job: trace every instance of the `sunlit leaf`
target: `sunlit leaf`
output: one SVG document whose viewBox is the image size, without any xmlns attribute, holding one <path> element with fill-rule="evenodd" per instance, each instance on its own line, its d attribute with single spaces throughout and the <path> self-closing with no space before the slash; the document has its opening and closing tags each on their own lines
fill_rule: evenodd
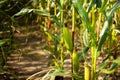
<svg viewBox="0 0 120 80">
<path fill-rule="evenodd" d="M 110 12 L 110 13 L 107 18 L 105 22 L 104 23 L 102 30 L 100 34 L 100 38 L 98 42 L 98 52 L 102 51 L 101 50 L 101 48 L 107 37 L 109 33 L 111 28 L 112 18 L 113 14 L 120 4 L 120 1 L 118 1 L 113 7 Z M 99 54 L 98 55 L 99 57 Z"/>
<path fill-rule="evenodd" d="M 120 65 L 120 58 L 117 59 L 113 61 L 114 62 Z"/>
<path fill-rule="evenodd" d="M 120 6 L 120 0 L 118 0 L 114 5 L 109 14 L 109 17 L 112 17 L 117 8 Z"/>
<path fill-rule="evenodd" d="M 39 9 L 34 9 L 34 13 L 35 13 L 42 16 L 49 16 L 50 18 L 50 14 L 49 13 Z"/>
<path fill-rule="evenodd" d="M 73 47 L 72 42 L 72 38 L 71 34 L 68 29 L 69 28 L 64 27 L 63 30 L 63 36 L 65 43 L 66 48 L 70 51 L 72 51 L 72 45 Z"/>
<path fill-rule="evenodd" d="M 96 39 L 93 27 L 92 27 L 90 22 L 88 16 L 87 12 L 85 11 L 81 3 L 80 3 L 76 0 L 73 2 L 73 3 L 76 10 L 78 12 L 82 19 L 86 24 L 85 26 L 90 33 L 90 35 L 92 38 L 93 43 L 95 46 L 96 40 Z"/>
<path fill-rule="evenodd" d="M 95 4 L 96 0 L 92 0 L 87 10 L 87 12 L 91 12 L 89 11 L 91 10 L 93 5 Z"/>
<path fill-rule="evenodd" d="M 108 0 L 104 0 L 104 2 L 101 8 L 101 11 L 104 11 L 106 9 Z"/>
<path fill-rule="evenodd" d="M 83 41 L 85 46 L 88 46 L 89 45 L 88 38 L 88 33 L 86 29 L 83 34 Z"/>
<path fill-rule="evenodd" d="M 56 69 L 56 70 L 52 72 L 48 72 L 41 80 L 45 80 L 48 76 L 50 79 L 50 80 L 54 80 L 55 78 L 55 76 L 61 76 L 70 75 L 70 72 L 64 70 Z"/>
<path fill-rule="evenodd" d="M 100 34 L 100 38 L 98 42 L 98 51 L 101 51 L 101 48 L 107 37 L 109 33 L 110 29 L 110 24 L 112 24 L 108 21 L 110 20 L 106 20 L 102 29 L 101 33 Z"/>
<path fill-rule="evenodd" d="M 48 77 L 50 77 L 51 70 L 50 70 L 39 80 L 44 80 Z"/>
<path fill-rule="evenodd" d="M 18 16 L 27 14 L 32 12 L 34 9 L 23 8 L 20 12 L 17 13 L 13 16 Z"/>
<path fill-rule="evenodd" d="M 92 6 L 96 4 L 96 8 L 100 8 L 102 4 L 101 0 L 92 0 L 87 10 L 88 13 L 92 8 Z"/>
</svg>

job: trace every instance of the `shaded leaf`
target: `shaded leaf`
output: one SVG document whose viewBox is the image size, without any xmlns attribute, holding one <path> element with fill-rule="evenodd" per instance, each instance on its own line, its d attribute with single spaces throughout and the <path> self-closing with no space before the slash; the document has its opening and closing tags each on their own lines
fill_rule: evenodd
<svg viewBox="0 0 120 80">
<path fill-rule="evenodd" d="M 96 7 L 99 8 L 101 7 L 102 3 L 102 1 L 100 0 L 96 0 L 95 4 L 96 2 Z"/>
<path fill-rule="evenodd" d="M 56 24 L 59 28 L 62 28 L 63 26 L 59 21 L 57 17 L 58 16 L 51 15 L 51 16 L 54 20 Z"/>
<path fill-rule="evenodd" d="M 100 70 L 104 73 L 109 74 L 110 74 L 114 73 L 118 68 L 118 64 L 114 63 L 113 63 L 110 69 L 111 70 L 105 69 Z"/>
<path fill-rule="evenodd" d="M 0 8 L 4 7 L 8 4 L 9 0 L 1 0 L 0 3 Z"/>
<path fill-rule="evenodd" d="M 38 14 L 38 15 L 50 17 L 50 14 L 49 13 L 39 9 L 34 9 L 34 13 Z"/>
<path fill-rule="evenodd" d="M 102 70 L 103 69 L 105 69 L 108 65 L 109 63 L 106 61 L 104 61 L 98 69 L 98 72 Z"/>
<path fill-rule="evenodd" d="M 59 21 L 57 17 L 54 15 L 50 15 L 49 13 L 39 9 L 35 9 L 23 8 L 22 10 L 14 15 L 13 15 L 12 19 L 13 21 L 15 16 L 19 16 L 31 13 L 32 12 L 35 14 L 42 16 L 49 17 L 53 18 L 53 19 L 59 28 L 63 27 L 62 26 L 62 25 Z"/>
<path fill-rule="evenodd" d="M 9 39 L 3 39 L 1 40 L 0 41 L 0 46 L 4 45 Z"/>
<path fill-rule="evenodd" d="M 78 53 L 78 55 L 80 59 L 83 58 L 85 59 L 87 53 L 90 47 L 91 43 L 90 41 L 89 44 L 89 45 L 85 47 L 82 51 L 83 52 Z"/>
</svg>

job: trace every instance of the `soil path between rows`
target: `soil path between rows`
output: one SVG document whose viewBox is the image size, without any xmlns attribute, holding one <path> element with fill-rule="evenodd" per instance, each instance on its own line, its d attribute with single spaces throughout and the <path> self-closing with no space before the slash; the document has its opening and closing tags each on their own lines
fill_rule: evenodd
<svg viewBox="0 0 120 80">
<path fill-rule="evenodd" d="M 44 33 L 40 32 L 40 31 L 38 26 L 31 26 L 29 27 L 29 31 L 26 35 L 26 27 L 22 27 L 17 29 L 21 32 L 20 33 L 16 33 L 14 34 L 15 40 L 15 41 L 14 45 L 15 49 L 11 55 L 10 56 L 7 62 L 7 67 L 17 80 L 26 80 L 26 78 L 27 78 L 33 74 L 35 74 L 37 72 L 44 70 L 48 68 L 48 64 L 49 52 L 44 49 L 45 43 L 46 43 L 44 39 L 42 39 L 42 34 Z M 10 79 L 12 80 L 12 78 Z"/>
</svg>

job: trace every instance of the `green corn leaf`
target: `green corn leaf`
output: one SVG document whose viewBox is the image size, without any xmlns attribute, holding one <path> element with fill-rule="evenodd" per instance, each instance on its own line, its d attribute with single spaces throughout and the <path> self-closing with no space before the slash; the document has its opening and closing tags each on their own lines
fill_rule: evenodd
<svg viewBox="0 0 120 80">
<path fill-rule="evenodd" d="M 103 73 L 110 74 L 114 73 L 116 70 L 116 68 L 112 70 L 102 69 L 102 71 Z"/>
<path fill-rule="evenodd" d="M 35 14 L 42 16 L 49 17 L 53 18 L 53 19 L 59 28 L 62 28 L 62 24 L 60 23 L 58 19 L 55 15 L 51 15 L 47 12 L 43 11 L 39 9 L 35 9 L 23 8 L 21 11 L 12 16 L 12 19 L 13 21 L 15 16 L 19 16 L 31 13 L 32 12 Z"/>
<path fill-rule="evenodd" d="M 0 3 L 0 9 L 6 6 L 7 6 L 7 5 L 9 2 L 9 0 L 1 0 Z"/>
<path fill-rule="evenodd" d="M 107 20 L 106 20 L 102 29 L 101 33 L 100 34 L 100 38 L 98 42 L 98 52 L 102 51 L 101 50 L 101 48 L 107 37 L 109 33 L 110 29 L 110 22 Z M 99 54 L 98 55 L 99 57 Z"/>
<path fill-rule="evenodd" d="M 59 28 L 62 28 L 63 26 L 59 21 L 57 17 L 58 16 L 52 15 L 51 16 L 54 20 L 56 24 Z"/>
<path fill-rule="evenodd" d="M 51 70 L 47 72 L 40 80 L 44 80 L 48 77 L 50 77 Z M 27 80 L 29 80 L 28 78 Z"/>
<path fill-rule="evenodd" d="M 85 32 L 83 34 L 83 41 L 85 46 L 88 46 L 89 45 L 88 38 L 88 33 L 86 29 Z"/>
<path fill-rule="evenodd" d="M 109 17 L 112 17 L 117 8 L 120 6 L 120 0 L 117 1 L 119 2 L 116 2 L 110 12 Z"/>
<path fill-rule="evenodd" d="M 77 79 L 81 79 L 82 77 L 79 75 L 75 73 L 76 74 L 66 71 L 67 70 L 56 69 L 55 71 L 50 73 L 49 76 L 51 77 L 50 80 L 55 80 L 55 76 L 65 76 L 65 75 L 69 76 L 73 76 Z"/>
<path fill-rule="evenodd" d="M 83 55 L 87 55 L 86 54 L 89 49 L 89 47 L 85 47 L 82 52 L 79 52 L 78 55 L 80 59 L 83 57 Z M 86 56 L 84 56 L 84 57 L 85 57 Z"/>
<path fill-rule="evenodd" d="M 60 0 L 61 9 L 62 7 L 63 9 L 64 1 L 65 0 Z"/>
<path fill-rule="evenodd" d="M 75 8 L 76 8 L 77 11 L 84 21 L 88 21 L 89 24 L 89 21 L 87 13 L 84 9 L 82 5 L 82 4 L 77 1 L 74 1 L 73 3 Z"/>
<path fill-rule="evenodd" d="M 69 74 L 70 73 L 64 70 L 58 70 L 60 69 L 56 70 L 54 70 L 56 71 L 51 74 L 54 75 L 60 75 L 61 76 Z"/>
<path fill-rule="evenodd" d="M 22 10 L 14 15 L 14 16 L 18 16 L 27 14 L 32 12 L 34 9 L 24 8 L 22 9 L 20 9 Z"/>
<path fill-rule="evenodd" d="M 104 0 L 104 2 L 101 8 L 101 11 L 104 11 L 106 9 L 108 0 Z"/>
<path fill-rule="evenodd" d="M 72 75 L 70 76 L 72 76 L 77 80 L 83 80 L 83 76 L 78 75 L 80 74 L 72 73 Z"/>
<path fill-rule="evenodd" d="M 39 9 L 34 9 L 33 13 L 34 11 L 34 13 L 42 16 L 46 16 L 49 17 L 51 15 L 47 12 L 43 11 Z"/>
<path fill-rule="evenodd" d="M 95 35 L 94 30 L 91 26 L 91 24 L 89 20 L 87 12 L 85 11 L 81 3 L 80 3 L 76 0 L 74 1 L 73 2 L 74 6 L 77 11 L 81 17 L 82 19 L 86 24 L 87 25 L 85 25 L 87 29 L 90 33 L 90 35 L 92 38 L 93 43 L 95 46 L 96 40 L 96 39 Z"/>
<path fill-rule="evenodd" d="M 105 69 L 100 70 L 104 73 L 109 74 L 110 74 L 114 73 L 118 68 L 118 64 L 114 63 L 113 63 L 110 69 L 111 70 Z"/>
<path fill-rule="evenodd" d="M 107 67 L 109 63 L 106 61 L 104 61 L 98 69 L 98 72 Z"/>
<path fill-rule="evenodd" d="M 36 13 L 39 15 L 45 16 L 53 18 L 54 22 L 56 23 L 59 28 L 62 28 L 63 25 L 60 23 L 58 18 L 56 17 L 58 16 L 52 15 L 51 15 L 48 13 L 47 12 L 36 9 L 35 12 Z"/>
<path fill-rule="evenodd" d="M 102 4 L 101 0 L 92 0 L 87 10 L 88 13 L 92 8 L 92 6 L 96 4 L 96 8 L 100 8 Z"/>
<path fill-rule="evenodd" d="M 67 75 L 71 75 L 70 72 L 63 70 L 57 69 L 52 72 L 49 71 L 41 80 L 44 80 L 48 77 L 50 77 L 50 80 L 55 80 L 55 76 L 62 76 Z"/>
<path fill-rule="evenodd" d="M 61 5 L 60 0 L 56 0 L 55 4 L 56 3 L 61 9 Z"/>
<path fill-rule="evenodd" d="M 72 46 L 73 48 L 72 42 L 72 38 L 71 34 L 68 29 L 69 28 L 64 27 L 63 30 L 63 40 L 64 38 L 66 48 L 71 52 L 72 52 Z"/>
<path fill-rule="evenodd" d="M 112 62 L 119 64 L 117 65 L 120 65 L 120 58 L 117 59 Z"/>
<path fill-rule="evenodd" d="M 79 58 L 82 59 L 80 58 L 85 58 L 88 51 L 90 47 L 91 43 L 90 41 L 89 44 L 89 45 L 85 47 L 82 51 L 83 52 L 78 53 Z"/>
<path fill-rule="evenodd" d="M 102 1 L 100 0 L 96 0 L 95 5 L 96 3 L 96 8 L 100 8 L 102 4 Z"/>
<path fill-rule="evenodd" d="M 0 9 L 0 13 L 3 17 L 4 15 L 4 19 L 5 17 L 8 18 L 10 18 L 8 19 L 12 21 L 11 16 L 6 13 L 5 11 Z"/>
<path fill-rule="evenodd" d="M 22 10 L 14 15 L 14 16 L 18 16 L 28 14 L 32 12 L 39 15 L 46 16 L 50 16 L 49 13 L 46 12 L 38 9 L 35 9 L 23 8 L 24 9 L 20 9 Z"/>
<path fill-rule="evenodd" d="M 0 41 L 0 46 L 4 45 L 9 39 L 3 39 L 1 40 Z"/>
<path fill-rule="evenodd" d="M 45 33 L 48 37 L 49 40 L 54 40 L 52 41 L 56 40 L 57 42 L 58 43 L 60 39 L 58 38 L 60 37 L 56 36 L 53 34 L 46 32 Z"/>
<path fill-rule="evenodd" d="M 91 12 L 89 11 L 91 10 L 93 5 L 95 4 L 96 0 L 92 0 L 87 10 L 87 12 Z"/>
<path fill-rule="evenodd" d="M 109 15 L 104 23 L 102 30 L 100 34 L 100 38 L 98 42 L 98 52 L 102 51 L 101 50 L 101 48 L 107 37 L 109 33 L 111 28 L 112 18 L 113 14 L 116 10 L 120 4 L 120 1 L 118 1 L 113 7 L 111 10 Z M 99 57 L 99 54 L 98 55 Z"/>
<path fill-rule="evenodd" d="M 99 69 L 98 70 L 99 72 L 102 68 L 103 69 L 107 67 L 107 65 L 109 65 L 108 59 L 112 54 L 112 52 L 108 54 L 107 55 L 103 61 Z M 120 59 L 117 59 L 113 61 L 115 63 L 119 63 L 119 60 Z M 117 61 L 118 61 L 118 62 L 117 62 Z"/>
<path fill-rule="evenodd" d="M 44 33 L 48 36 L 48 40 L 54 40 L 54 36 L 51 34 L 47 32 Z"/>
<path fill-rule="evenodd" d="M 96 0 L 96 7 L 99 8 L 101 7 L 102 3 L 102 1 L 100 0 Z"/>
</svg>

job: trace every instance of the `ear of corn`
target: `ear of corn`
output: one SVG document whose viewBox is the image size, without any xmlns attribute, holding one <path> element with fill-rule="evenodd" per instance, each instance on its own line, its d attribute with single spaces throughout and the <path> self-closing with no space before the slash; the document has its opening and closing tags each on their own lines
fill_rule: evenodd
<svg viewBox="0 0 120 80">
<path fill-rule="evenodd" d="M 65 26 L 63 29 L 63 36 L 65 43 L 67 49 L 71 52 L 72 52 L 73 45 L 72 44 L 72 38 L 71 34 L 67 28 Z"/>
<path fill-rule="evenodd" d="M 73 73 L 76 73 L 74 74 L 78 73 L 79 67 L 79 58 L 77 53 L 75 52 L 73 52 L 72 57 L 72 61 L 73 69 Z"/>
<path fill-rule="evenodd" d="M 90 72 L 91 74 L 90 70 L 90 66 L 86 63 L 88 62 L 84 62 L 84 80 L 90 80 L 90 75 L 91 77 Z"/>
</svg>

